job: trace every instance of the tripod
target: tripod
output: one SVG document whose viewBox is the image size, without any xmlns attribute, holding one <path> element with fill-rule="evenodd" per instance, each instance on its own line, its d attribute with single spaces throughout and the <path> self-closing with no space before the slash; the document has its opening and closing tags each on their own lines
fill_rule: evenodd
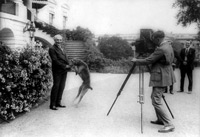
<svg viewBox="0 0 200 137">
<path fill-rule="evenodd" d="M 139 101 L 138 101 L 141 105 L 141 133 L 143 133 L 143 111 L 144 97 L 144 70 L 142 66 L 139 66 Z"/>
<path fill-rule="evenodd" d="M 144 96 L 144 71 L 143 66 L 139 66 L 139 99 L 138 103 L 142 104 L 141 105 L 141 133 L 143 133 L 143 112 Z M 117 95 L 117 96 L 114 101 L 112 105 L 107 114 L 107 116 L 108 116 L 112 109 L 115 103 L 122 91 L 129 78 L 136 66 L 136 63 L 134 63 L 127 76 L 120 89 Z"/>
<path fill-rule="evenodd" d="M 143 133 L 143 106 L 142 106 L 144 103 L 144 70 L 142 66 L 139 66 L 139 101 L 138 101 L 141 105 L 141 133 Z M 116 101 L 121 93 L 129 78 L 136 66 L 136 63 L 134 63 L 128 74 L 121 87 L 118 93 L 117 94 L 117 95 L 107 114 L 107 116 L 109 115 L 113 107 L 116 102 Z M 172 117 L 173 119 L 174 117 L 166 101 L 164 96 L 162 96 L 165 103 Z M 147 67 L 149 70 L 151 69 L 147 66 Z"/>
</svg>

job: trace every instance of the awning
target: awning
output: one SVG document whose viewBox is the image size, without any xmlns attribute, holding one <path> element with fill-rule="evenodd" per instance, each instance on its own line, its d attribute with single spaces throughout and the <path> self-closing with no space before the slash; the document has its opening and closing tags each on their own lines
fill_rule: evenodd
<svg viewBox="0 0 200 137">
<path fill-rule="evenodd" d="M 41 9 L 42 8 L 49 3 L 48 0 L 32 0 L 32 8 L 37 9 Z"/>
</svg>

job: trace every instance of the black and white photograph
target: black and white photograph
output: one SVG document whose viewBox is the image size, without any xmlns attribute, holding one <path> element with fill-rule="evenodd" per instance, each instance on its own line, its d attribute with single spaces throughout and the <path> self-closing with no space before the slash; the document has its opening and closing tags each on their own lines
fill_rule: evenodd
<svg viewBox="0 0 200 137">
<path fill-rule="evenodd" d="M 198 81 L 200 77 L 200 0 L 0 0 L 0 137 L 162 137 L 200 137 L 200 85 Z"/>
</svg>

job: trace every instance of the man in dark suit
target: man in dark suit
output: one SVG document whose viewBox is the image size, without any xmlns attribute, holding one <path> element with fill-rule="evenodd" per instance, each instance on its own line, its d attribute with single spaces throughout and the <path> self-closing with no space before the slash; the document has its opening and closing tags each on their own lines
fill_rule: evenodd
<svg viewBox="0 0 200 137">
<path fill-rule="evenodd" d="M 153 35 L 153 40 L 157 47 L 153 53 L 148 57 L 144 59 L 135 59 L 135 57 L 132 61 L 138 64 L 144 65 L 148 64 L 152 64 L 151 69 L 150 84 L 148 85 L 153 87 L 153 88 L 151 96 L 152 102 L 152 106 L 153 104 L 156 113 L 157 119 L 156 121 L 151 121 L 152 124 L 164 125 L 164 127 L 157 131 L 163 133 L 170 132 L 174 131 L 175 128 L 170 119 L 165 111 L 161 100 L 164 92 L 165 92 L 166 86 L 169 86 L 175 83 L 175 77 L 172 66 L 172 63 L 174 59 L 174 52 L 170 42 L 164 41 L 164 39 L 165 35 L 163 31 L 156 31 Z"/>
<path fill-rule="evenodd" d="M 194 67 L 195 53 L 195 49 L 192 48 L 192 43 L 191 41 L 187 41 L 186 43 L 186 47 L 181 50 L 180 55 L 181 60 L 180 61 L 180 66 L 181 78 L 180 91 L 178 92 L 184 92 L 184 85 L 185 75 L 187 74 L 189 82 L 188 89 L 188 94 L 191 94 L 192 93 L 193 79 L 193 71 Z"/>
<path fill-rule="evenodd" d="M 61 102 L 63 91 L 65 87 L 66 77 L 67 79 L 67 73 L 70 69 L 69 61 L 66 55 L 61 47 L 62 40 L 62 36 L 60 35 L 55 35 L 54 38 L 55 43 L 51 48 L 50 46 L 49 52 L 50 58 L 51 56 L 52 64 L 53 82 L 53 86 L 51 91 L 50 100 L 50 109 L 55 110 L 57 110 L 57 107 L 60 107 L 63 108 L 67 106 L 62 105 Z"/>
</svg>

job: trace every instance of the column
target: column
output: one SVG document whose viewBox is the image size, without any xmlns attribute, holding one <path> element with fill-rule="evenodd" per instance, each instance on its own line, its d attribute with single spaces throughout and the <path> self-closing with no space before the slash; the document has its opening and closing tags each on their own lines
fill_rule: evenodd
<svg viewBox="0 0 200 137">
<path fill-rule="evenodd" d="M 19 14 L 20 10 L 20 6 L 24 3 L 22 3 L 22 0 L 14 0 L 12 1 L 16 4 L 15 9 L 15 13 L 18 17 L 20 13 Z"/>
</svg>

